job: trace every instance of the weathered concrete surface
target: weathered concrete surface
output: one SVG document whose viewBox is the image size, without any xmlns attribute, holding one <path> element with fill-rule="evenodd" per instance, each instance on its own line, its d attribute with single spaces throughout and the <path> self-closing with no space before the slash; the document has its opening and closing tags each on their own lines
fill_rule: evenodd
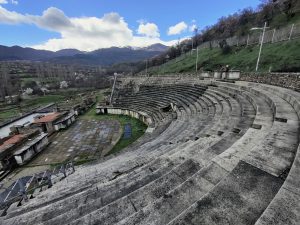
<svg viewBox="0 0 300 225">
<path fill-rule="evenodd" d="M 51 140 L 51 144 L 39 155 L 33 160 L 29 164 L 29 166 L 58 163 L 62 162 L 65 160 L 70 159 L 77 155 L 82 157 L 101 158 L 113 146 L 112 142 L 118 139 L 121 135 L 120 128 L 120 124 L 116 121 L 101 121 L 80 119 L 74 124 L 66 130 L 61 132 L 56 133 L 55 135 Z"/>
<path fill-rule="evenodd" d="M 268 208 L 264 214 L 255 224 L 256 225 L 298 225 L 300 220 L 300 197 L 299 193 L 294 193 L 284 188 L 281 188 L 278 193 L 276 197 L 272 203 Z"/>
<path fill-rule="evenodd" d="M 100 209 L 90 204 L 89 210 L 80 210 L 75 214 L 77 218 L 79 212 L 82 214 L 80 218 L 70 224 L 95 224 L 99 223 L 104 225 L 105 224 L 109 225 L 117 222 L 127 217 L 146 206 L 150 203 L 155 201 L 165 195 L 174 188 L 179 185 L 195 173 L 200 169 L 199 165 L 191 160 L 188 160 L 179 166 L 175 168 L 165 175 L 131 193 L 127 195 L 127 197 L 122 198 Z M 54 221 L 48 221 L 47 224 L 61 224 Z M 90 214 L 84 216 L 84 212 L 94 211 Z M 124 207 L 124 205 L 127 205 L 126 210 L 122 210 Z M 120 209 L 120 211 L 116 211 L 116 209 Z M 64 221 L 60 219 L 59 221 Z"/>
<path fill-rule="evenodd" d="M 205 224 L 209 225 L 214 224 L 226 224 L 231 225 L 242 224 L 249 225 L 254 224 L 280 188 L 283 182 L 282 180 L 271 175 L 244 162 L 240 162 L 234 170 L 210 192 L 171 222 L 169 225 Z"/>
<path fill-rule="evenodd" d="M 119 225 L 148 224 L 166 224 L 196 201 L 207 193 L 213 188 L 215 184 L 219 182 L 227 173 L 224 169 L 213 165 L 200 171 L 192 176 L 186 181 L 173 190 L 164 195 L 162 198 L 152 204 L 150 204 L 146 207 L 129 217 L 119 223 Z"/>
<path fill-rule="evenodd" d="M 66 186 L 56 186 L 35 198 L 23 208 L 10 212 L 4 221 L 6 225 L 45 224 L 113 224 L 122 225 L 145 224 L 149 225 L 180 224 L 231 224 L 246 225 L 251 224 L 264 225 L 287 224 L 298 225 L 300 221 L 299 192 L 300 181 L 299 177 L 300 169 L 298 142 L 299 133 L 300 95 L 284 89 L 244 83 L 231 84 L 182 78 L 178 79 L 144 78 L 138 81 L 145 84 L 132 91 L 124 87 L 123 97 L 118 104 L 145 112 L 152 118 L 156 125 L 169 124 L 162 132 L 158 133 L 154 130 L 147 142 L 128 148 L 125 152 L 100 163 L 79 168 L 76 174 L 61 182 Z M 176 105 L 176 111 L 171 113 L 160 111 L 171 102 Z M 203 88 L 203 84 L 208 84 L 210 88 Z M 297 152 L 297 156 L 294 162 L 294 157 Z"/>
</svg>

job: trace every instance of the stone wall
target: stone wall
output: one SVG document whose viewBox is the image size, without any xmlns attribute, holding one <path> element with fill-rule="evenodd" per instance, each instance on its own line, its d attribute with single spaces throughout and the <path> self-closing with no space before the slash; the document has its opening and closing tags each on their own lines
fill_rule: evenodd
<svg viewBox="0 0 300 225">
<path fill-rule="evenodd" d="M 300 73 L 242 73 L 240 81 L 245 81 L 258 83 L 262 83 L 287 88 L 300 92 Z"/>
<path fill-rule="evenodd" d="M 134 80 L 136 84 L 159 85 L 173 84 L 184 83 L 194 83 L 205 82 L 200 80 L 204 78 L 213 79 L 220 79 L 224 78 L 228 79 L 244 81 L 267 84 L 291 89 L 300 92 L 300 73 L 264 73 L 244 72 L 240 73 L 239 71 L 230 71 L 226 77 L 224 77 L 224 73 L 218 71 L 213 72 L 200 72 L 196 74 L 178 74 L 147 77 L 146 76 L 124 77 L 120 80 L 125 84 L 130 81 Z"/>
<path fill-rule="evenodd" d="M 133 85 L 138 86 L 143 84 L 144 85 L 172 85 L 180 83 L 187 83 L 185 84 L 194 83 L 199 83 L 200 80 L 209 79 L 220 79 L 239 80 L 240 76 L 241 76 L 241 72 L 236 70 L 232 70 L 228 72 L 227 73 L 218 71 L 210 72 L 212 71 L 203 71 L 196 73 L 180 73 L 168 74 L 164 74 L 157 76 L 127 76 L 119 77 L 118 80 L 120 81 L 119 85 L 124 88 L 124 86 L 128 85 L 130 82 L 132 86 Z"/>
<path fill-rule="evenodd" d="M 153 124 L 152 120 L 146 113 L 142 112 L 138 112 L 133 110 L 127 109 L 116 108 L 101 106 L 97 106 L 96 109 L 96 113 L 99 114 L 106 114 L 121 115 L 125 115 L 138 119 L 148 126 L 151 127 Z"/>
</svg>

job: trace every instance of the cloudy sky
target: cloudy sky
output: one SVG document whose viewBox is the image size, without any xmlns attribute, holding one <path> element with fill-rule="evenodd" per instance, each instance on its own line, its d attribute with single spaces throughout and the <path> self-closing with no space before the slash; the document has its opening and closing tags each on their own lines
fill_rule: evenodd
<svg viewBox="0 0 300 225">
<path fill-rule="evenodd" d="M 180 39 L 186 38 L 192 35 L 193 31 L 196 27 L 200 30 L 206 26 L 214 24 L 221 16 L 225 16 L 247 7 L 257 7 L 259 0 L 191 0 L 187 1 L 177 0 L 0 0 L 0 45 L 4 45 L 11 46 L 16 45 L 56 51 L 61 49 L 74 48 L 87 51 L 114 46 L 133 46 L 138 47 L 147 46 L 156 43 L 161 43 L 167 45 L 171 45 L 175 43 Z"/>
</svg>

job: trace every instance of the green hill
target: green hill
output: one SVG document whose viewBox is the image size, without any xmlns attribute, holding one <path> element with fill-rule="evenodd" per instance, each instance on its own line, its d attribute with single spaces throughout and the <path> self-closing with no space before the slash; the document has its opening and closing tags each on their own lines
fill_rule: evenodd
<svg viewBox="0 0 300 225">
<path fill-rule="evenodd" d="M 241 47 L 232 47 L 230 52 L 226 54 L 223 54 L 221 48 L 208 49 L 199 49 L 198 66 L 198 70 L 210 71 L 217 70 L 226 65 L 230 65 L 230 69 L 235 69 L 243 71 L 254 71 L 255 69 L 257 59 L 259 50 L 259 45 L 253 45 L 255 46 Z M 259 72 L 266 72 L 270 70 L 276 72 L 280 71 L 291 72 L 300 71 L 300 39 L 264 45 L 262 51 L 261 60 L 259 66 Z M 195 72 L 196 68 L 196 50 L 192 53 L 187 53 L 160 66 L 152 67 L 147 70 L 150 75 L 159 74 L 164 74 L 188 72 Z M 140 73 L 146 73 L 144 71 Z"/>
<path fill-rule="evenodd" d="M 276 44 L 265 44 L 260 71 L 277 71 L 299 71 L 299 64 L 297 50 L 299 50 L 299 41 L 294 41 L 286 42 L 285 40 L 290 38 L 294 39 L 299 37 L 300 7 L 300 0 L 263 0 L 256 9 L 246 8 L 235 13 L 220 18 L 215 24 L 204 27 L 202 30 L 195 29 L 193 37 L 184 40 L 168 49 L 167 51 L 157 56 L 150 59 L 147 64 L 150 67 L 156 66 L 150 70 L 152 74 L 161 73 L 188 72 L 195 71 L 195 66 L 196 56 L 188 56 L 189 52 L 193 49 L 199 46 L 201 50 L 199 60 L 200 68 L 204 70 L 214 70 L 218 69 L 225 64 L 229 64 L 233 68 L 246 71 L 254 71 L 258 52 L 258 46 L 254 46 L 243 48 L 234 46 L 239 45 L 253 44 L 259 41 L 261 33 L 251 29 L 257 27 L 261 28 L 266 24 L 267 28 L 264 39 L 265 43 L 280 42 Z M 228 53 L 223 55 L 219 47 L 223 47 L 223 53 Z M 214 49 L 202 49 L 205 47 L 209 47 Z M 145 66 L 140 66 L 141 70 L 145 69 Z M 171 60 L 165 65 L 166 60 Z M 179 59 L 174 58 L 179 57 Z"/>
</svg>

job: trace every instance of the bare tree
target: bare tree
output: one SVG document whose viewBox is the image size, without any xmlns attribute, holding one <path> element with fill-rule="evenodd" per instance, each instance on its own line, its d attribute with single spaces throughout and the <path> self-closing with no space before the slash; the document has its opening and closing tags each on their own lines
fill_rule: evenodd
<svg viewBox="0 0 300 225">
<path fill-rule="evenodd" d="M 288 20 L 295 16 L 296 10 L 297 12 L 296 6 L 299 6 L 298 1 L 299 0 L 286 0 L 284 1 L 283 2 L 283 7 L 282 9 L 285 14 L 287 18 L 287 20 Z"/>
<path fill-rule="evenodd" d="M 1 76 L 1 83 L 2 85 L 1 90 L 3 99 L 5 99 L 5 95 L 6 96 L 10 95 L 11 91 L 11 86 L 9 82 L 9 75 L 7 65 L 6 63 L 2 63 L 1 66 L 0 72 Z"/>
</svg>

